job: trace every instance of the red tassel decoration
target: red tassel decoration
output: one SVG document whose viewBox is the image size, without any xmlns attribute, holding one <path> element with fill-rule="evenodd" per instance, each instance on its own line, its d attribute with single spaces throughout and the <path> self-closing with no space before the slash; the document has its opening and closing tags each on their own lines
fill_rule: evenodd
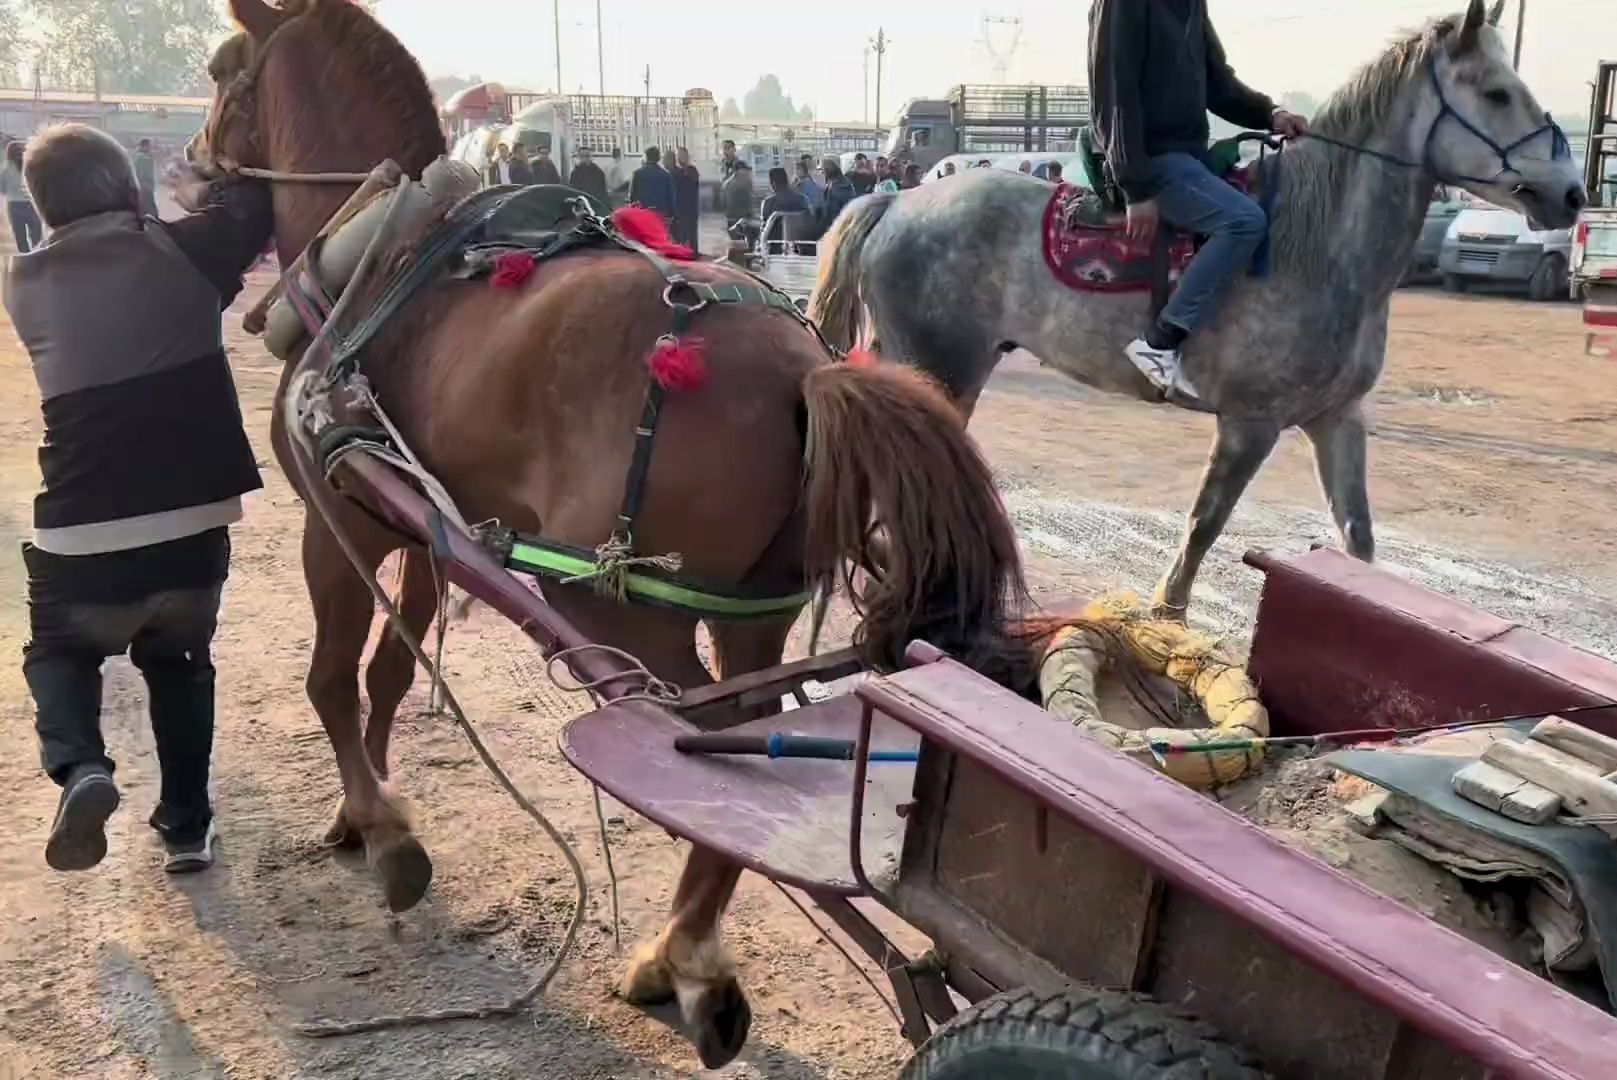
<svg viewBox="0 0 1617 1080">
<path fill-rule="evenodd" d="M 536 264 L 533 254 L 525 251 L 505 252 L 496 258 L 490 280 L 492 286 L 497 289 L 515 289 L 525 284 L 534 273 Z"/>
<path fill-rule="evenodd" d="M 694 391 L 706 384 L 707 370 L 700 340 L 662 337 L 647 359 L 647 365 L 652 379 L 665 390 L 671 392 Z"/>
<path fill-rule="evenodd" d="M 878 361 L 876 354 L 867 349 L 855 347 L 846 355 L 846 363 L 851 366 L 858 367 L 874 367 Z"/>
<path fill-rule="evenodd" d="M 691 261 L 695 259 L 694 253 L 686 246 L 673 243 L 669 235 L 666 223 L 662 217 L 654 211 L 634 205 L 626 205 L 613 212 L 611 219 L 613 226 L 625 237 L 650 249 L 656 254 L 678 261 Z"/>
</svg>

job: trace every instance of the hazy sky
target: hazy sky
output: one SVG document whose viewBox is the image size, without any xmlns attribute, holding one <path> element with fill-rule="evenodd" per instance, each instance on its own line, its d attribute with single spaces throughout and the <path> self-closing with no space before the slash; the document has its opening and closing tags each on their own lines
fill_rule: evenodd
<svg viewBox="0 0 1617 1080">
<path fill-rule="evenodd" d="M 756 0 L 601 0 L 607 93 L 643 93 L 643 70 L 649 62 L 653 94 L 676 94 L 698 86 L 738 99 L 765 72 L 777 74 L 796 102 L 811 104 L 823 119 L 859 120 L 864 115 L 863 48 L 881 26 L 891 39 L 883 72 L 882 113 L 888 120 L 909 97 L 940 96 L 953 82 L 990 80 L 993 68 L 984 40 L 983 16 L 1022 17 L 1021 38 L 1008 71 L 1010 82 L 1084 82 L 1088 0 L 805 0 L 775 4 Z M 1212 14 L 1239 73 L 1250 83 L 1274 95 L 1300 89 L 1321 98 L 1358 65 L 1376 55 L 1395 31 L 1462 7 L 1461 0 L 1212 0 Z M 534 89 L 552 89 L 556 82 L 552 0 L 383 0 L 379 14 L 435 75 L 473 73 Z M 1617 0 L 1529 0 L 1523 74 L 1548 107 L 1560 112 L 1586 109 L 1588 83 L 1598 59 L 1617 59 Z M 568 91 L 597 90 L 596 0 L 560 0 L 563 84 Z M 1003 51 L 1013 32 L 999 24 L 990 28 L 992 45 Z M 1504 31 L 1513 36 L 1516 0 L 1510 0 Z M 874 110 L 874 60 L 869 90 Z"/>
</svg>

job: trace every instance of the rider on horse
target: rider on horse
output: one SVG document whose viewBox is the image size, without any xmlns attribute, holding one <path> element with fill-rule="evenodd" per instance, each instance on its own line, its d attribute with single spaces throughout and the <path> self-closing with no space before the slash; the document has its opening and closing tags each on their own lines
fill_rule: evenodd
<svg viewBox="0 0 1617 1080">
<path fill-rule="evenodd" d="M 1182 371 L 1179 353 L 1182 342 L 1209 319 L 1222 292 L 1247 270 L 1267 231 L 1267 216 L 1253 200 L 1212 174 L 1204 160 L 1209 140 L 1208 110 L 1235 124 L 1295 137 L 1306 133 L 1306 121 L 1243 84 L 1234 74 L 1208 16 L 1205 0 L 1094 0 L 1090 14 L 1090 86 L 1095 130 L 1111 174 L 1127 201 L 1127 234 L 1134 243 L 1149 244 L 1160 220 L 1210 238 L 1180 279 L 1175 295 L 1143 336 L 1125 347 L 1128 358 L 1162 394 L 1193 401 L 1198 395 Z"/>
</svg>

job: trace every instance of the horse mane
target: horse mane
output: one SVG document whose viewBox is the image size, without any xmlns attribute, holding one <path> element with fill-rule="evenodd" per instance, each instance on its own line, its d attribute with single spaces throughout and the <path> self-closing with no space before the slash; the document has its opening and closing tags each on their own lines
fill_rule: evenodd
<svg viewBox="0 0 1617 1080">
<path fill-rule="evenodd" d="M 1326 103 L 1310 124 L 1316 132 L 1353 145 L 1368 145 L 1392 118 L 1409 84 L 1421 77 L 1435 52 L 1460 29 L 1462 16 L 1453 15 L 1434 20 L 1399 39 L 1381 56 L 1360 68 Z M 1330 264 L 1331 252 L 1323 239 L 1333 236 L 1332 222 L 1340 207 L 1340 194 L 1358 162 L 1358 155 L 1321 144 L 1305 145 L 1283 154 L 1283 213 L 1277 215 L 1272 228 L 1273 252 L 1278 263 L 1316 277 Z"/>
<path fill-rule="evenodd" d="M 446 152 L 445 138 L 439 122 L 436 103 L 425 75 L 417 60 L 389 30 L 353 0 L 283 0 L 280 9 L 285 19 L 299 18 L 316 39 L 329 44 L 333 53 L 345 61 L 345 73 L 364 89 L 377 114 L 396 121 L 402 142 L 388 152 L 412 176 Z"/>
</svg>

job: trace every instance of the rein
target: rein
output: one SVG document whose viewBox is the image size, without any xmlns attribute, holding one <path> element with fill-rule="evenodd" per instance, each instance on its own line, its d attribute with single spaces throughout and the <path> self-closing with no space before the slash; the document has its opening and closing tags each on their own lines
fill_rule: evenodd
<svg viewBox="0 0 1617 1080">
<path fill-rule="evenodd" d="M 1437 69 L 1437 60 L 1435 55 L 1428 66 L 1430 79 L 1441 108 L 1424 142 L 1422 160 L 1412 160 L 1368 147 L 1310 131 L 1302 137 L 1363 155 L 1399 167 L 1424 171 L 1443 184 L 1467 184 L 1490 185 L 1496 183 L 1508 173 L 1522 175 L 1511 162 L 1511 154 L 1546 133 L 1551 135 L 1552 147 L 1551 161 L 1563 160 L 1571 156 L 1570 145 L 1564 132 L 1548 111 L 1544 115 L 1545 122 L 1521 138 L 1504 146 L 1454 108 L 1445 95 Z M 1444 120 L 1451 117 L 1467 131 L 1481 141 L 1500 159 L 1501 167 L 1491 179 L 1457 174 L 1445 176 L 1434 167 L 1431 157 L 1432 145 Z"/>
<path fill-rule="evenodd" d="M 361 184 L 369 178 L 371 172 L 327 172 L 313 173 L 291 172 L 248 167 L 238 167 L 227 171 L 234 175 L 276 183 L 339 184 Z"/>
</svg>

